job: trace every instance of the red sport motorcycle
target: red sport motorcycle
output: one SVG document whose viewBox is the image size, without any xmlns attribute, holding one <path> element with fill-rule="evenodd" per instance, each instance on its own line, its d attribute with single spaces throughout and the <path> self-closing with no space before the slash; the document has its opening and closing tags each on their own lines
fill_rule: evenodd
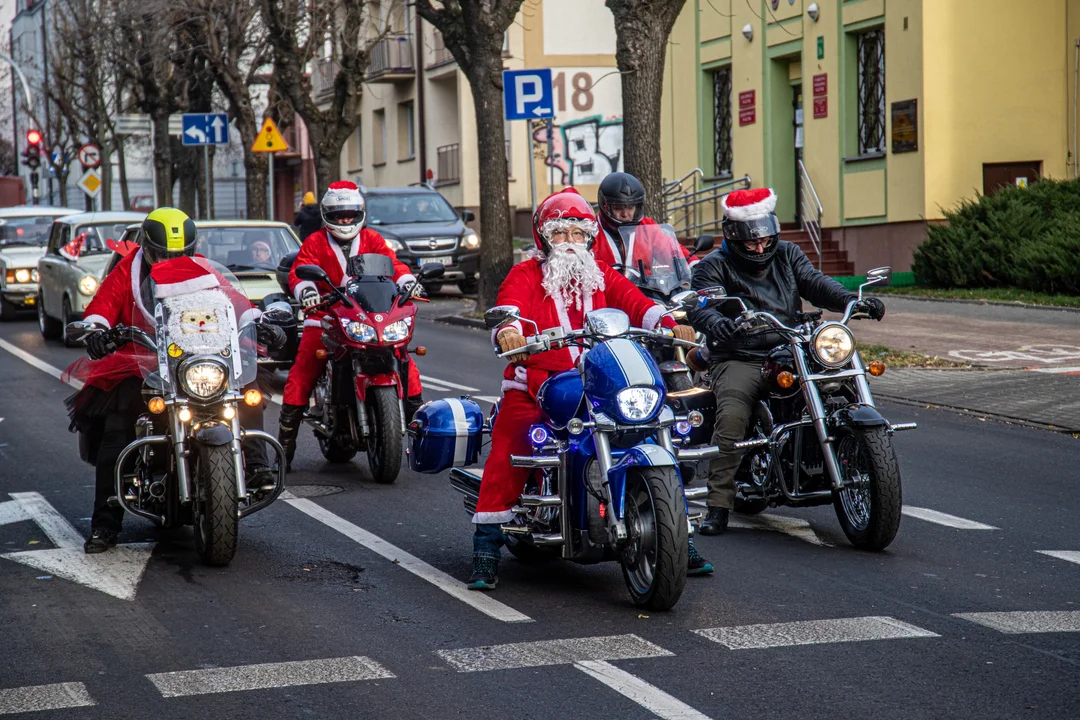
<svg viewBox="0 0 1080 720">
<path fill-rule="evenodd" d="M 421 281 L 437 279 L 446 271 L 441 264 L 426 264 L 419 270 L 418 281 L 400 290 L 392 278 L 394 269 L 391 259 L 381 254 L 362 254 L 349 259 L 347 276 L 342 288 L 335 287 L 325 272 L 315 264 L 296 267 L 296 277 L 321 284 L 331 289 L 314 309 L 326 311 L 321 321 L 323 332 L 322 338 L 328 363 L 314 390 L 314 406 L 304 420 L 312 426 L 323 456 L 330 462 L 341 463 L 349 461 L 360 451 L 366 451 L 372 475 L 378 483 L 394 483 L 401 469 L 402 439 L 405 433 L 404 399 L 409 396 L 408 376 L 409 353 L 425 354 L 424 348 L 408 349 L 416 313 L 415 300 L 423 300 Z"/>
</svg>

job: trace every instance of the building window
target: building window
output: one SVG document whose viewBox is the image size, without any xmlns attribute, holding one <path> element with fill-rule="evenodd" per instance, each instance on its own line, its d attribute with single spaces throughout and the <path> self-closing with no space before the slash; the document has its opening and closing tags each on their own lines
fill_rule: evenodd
<svg viewBox="0 0 1080 720">
<path fill-rule="evenodd" d="M 373 165 L 377 166 L 385 164 L 386 160 L 386 147 L 385 128 L 386 122 L 384 109 L 380 109 L 373 112 Z"/>
<path fill-rule="evenodd" d="M 355 139 L 356 145 L 356 167 L 362 170 L 363 166 L 363 144 L 362 125 L 358 125 L 356 131 Z"/>
<path fill-rule="evenodd" d="M 714 120 L 713 124 L 714 146 L 714 169 L 717 177 L 731 177 L 733 173 L 732 117 L 731 96 L 731 70 L 729 66 L 713 72 L 713 100 Z"/>
<path fill-rule="evenodd" d="M 397 134 L 398 138 L 398 162 L 415 159 L 414 124 L 413 111 L 414 103 L 411 101 L 398 104 Z"/>
<path fill-rule="evenodd" d="M 885 152 L 885 38 L 883 27 L 857 34 L 858 148 L 859 155 L 864 155 Z"/>
</svg>

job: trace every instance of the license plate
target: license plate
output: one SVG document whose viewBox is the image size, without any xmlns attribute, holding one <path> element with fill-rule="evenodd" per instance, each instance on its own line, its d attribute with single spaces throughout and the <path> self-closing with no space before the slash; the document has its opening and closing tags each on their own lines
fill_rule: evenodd
<svg viewBox="0 0 1080 720">
<path fill-rule="evenodd" d="M 453 264 L 453 260 L 452 256 L 443 256 L 439 257 L 419 258 L 420 265 L 431 263 L 438 263 L 444 265 L 444 266 Z"/>
</svg>

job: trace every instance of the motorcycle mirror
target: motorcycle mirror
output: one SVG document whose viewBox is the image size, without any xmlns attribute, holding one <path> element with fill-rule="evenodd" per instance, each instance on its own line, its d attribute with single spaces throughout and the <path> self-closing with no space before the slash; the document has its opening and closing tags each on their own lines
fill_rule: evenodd
<svg viewBox="0 0 1080 720">
<path fill-rule="evenodd" d="M 475 213 L 471 210 L 466 209 L 462 211 L 462 217 L 463 221 L 467 223 L 475 220 Z"/>
<path fill-rule="evenodd" d="M 279 301 L 268 304 L 263 313 L 263 318 L 274 324 L 286 323 L 293 319 L 293 312 L 291 307 L 287 302 Z"/>
<path fill-rule="evenodd" d="M 885 266 L 872 269 L 868 271 L 866 277 L 868 285 L 873 285 L 879 287 L 888 287 L 891 282 L 891 267 Z"/>
<path fill-rule="evenodd" d="M 95 326 L 93 323 L 82 321 L 70 322 L 66 327 L 66 336 L 74 342 L 79 342 L 85 338 Z"/>
<path fill-rule="evenodd" d="M 492 329 L 496 329 L 516 320 L 519 316 L 519 310 L 516 306 L 504 305 L 493 307 L 487 310 L 484 315 L 484 321 L 487 328 Z"/>
<path fill-rule="evenodd" d="M 697 293 L 692 291 L 682 291 L 671 296 L 671 302 L 676 308 L 681 309 L 687 312 L 697 309 L 699 300 Z"/>
<path fill-rule="evenodd" d="M 433 280 L 442 277 L 445 273 L 445 266 L 440 263 L 426 263 L 419 268 L 419 280 Z"/>
<path fill-rule="evenodd" d="M 323 282 L 331 284 L 328 276 L 323 269 L 316 265 L 302 265 L 295 268 L 295 273 L 298 278 L 305 281 L 316 282 Z"/>
<path fill-rule="evenodd" d="M 695 254 L 703 253 L 711 251 L 715 245 L 715 237 L 710 234 L 698 236 L 695 242 L 693 250 Z"/>
<path fill-rule="evenodd" d="M 702 289 L 697 291 L 697 294 L 712 300 L 719 299 L 723 299 L 727 297 L 726 289 L 722 286 L 717 285 Z"/>
</svg>

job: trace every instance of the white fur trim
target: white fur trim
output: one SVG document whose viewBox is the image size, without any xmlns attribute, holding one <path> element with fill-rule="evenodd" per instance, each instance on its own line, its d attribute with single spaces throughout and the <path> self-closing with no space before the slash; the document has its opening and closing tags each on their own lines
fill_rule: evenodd
<svg viewBox="0 0 1080 720">
<path fill-rule="evenodd" d="M 315 283 L 310 281 L 300 281 L 294 289 L 294 296 L 297 301 L 300 302 L 301 296 L 306 289 L 310 289 L 318 292 L 318 289 Z"/>
<path fill-rule="evenodd" d="M 154 294 L 156 298 L 161 299 L 218 287 L 220 283 L 217 277 L 210 273 L 175 283 L 156 285 Z"/>
<path fill-rule="evenodd" d="M 775 192 L 770 189 L 770 195 L 760 202 L 749 205 L 734 207 L 730 207 L 727 202 L 730 195 L 725 196 L 722 205 L 724 216 L 733 221 L 744 222 L 765 217 L 774 212 L 777 200 Z"/>
<path fill-rule="evenodd" d="M 241 328 L 248 324 L 256 323 L 262 317 L 262 311 L 257 308 L 253 307 L 243 312 L 238 322 Z"/>
<path fill-rule="evenodd" d="M 131 267 L 131 283 L 133 295 L 136 305 L 139 309 L 151 327 L 157 326 L 154 316 L 148 311 L 143 302 L 141 292 L 141 274 L 143 262 L 143 250 L 140 248 L 137 252 Z"/>
<path fill-rule="evenodd" d="M 476 524 L 485 524 L 504 523 L 512 521 L 514 517 L 513 509 L 509 509 L 504 511 L 490 512 L 478 512 L 473 515 L 472 523 Z"/>
<path fill-rule="evenodd" d="M 102 326 L 108 329 L 111 329 L 112 325 L 107 319 L 100 315 L 95 314 L 84 317 L 82 321 L 89 323 L 94 323 Z"/>
<path fill-rule="evenodd" d="M 305 318 L 304 323 L 303 322 L 304 327 L 322 327 L 321 318 Z"/>
<path fill-rule="evenodd" d="M 605 229 L 603 231 L 604 238 L 608 245 L 612 253 L 615 264 L 623 264 L 623 259 L 617 243 L 615 241 L 613 235 Z"/>
<path fill-rule="evenodd" d="M 416 281 L 415 275 L 410 274 L 406 274 L 397 279 L 397 284 L 399 288 L 404 288 L 405 285 Z"/>
<path fill-rule="evenodd" d="M 527 384 L 504 379 L 501 384 L 501 390 L 504 394 L 508 390 L 517 390 L 525 392 L 528 392 L 528 388 Z"/>
<path fill-rule="evenodd" d="M 648 330 L 655 330 L 660 323 L 662 314 L 665 312 L 665 308 L 658 304 L 656 304 L 645 312 L 642 318 L 642 328 Z"/>
<path fill-rule="evenodd" d="M 347 275 L 347 260 L 341 248 L 338 243 L 328 237 L 327 241 L 331 249 L 335 254 L 339 262 L 342 273 L 342 282 L 343 284 Z M 358 237 L 354 244 L 354 245 L 358 246 Z"/>
</svg>

